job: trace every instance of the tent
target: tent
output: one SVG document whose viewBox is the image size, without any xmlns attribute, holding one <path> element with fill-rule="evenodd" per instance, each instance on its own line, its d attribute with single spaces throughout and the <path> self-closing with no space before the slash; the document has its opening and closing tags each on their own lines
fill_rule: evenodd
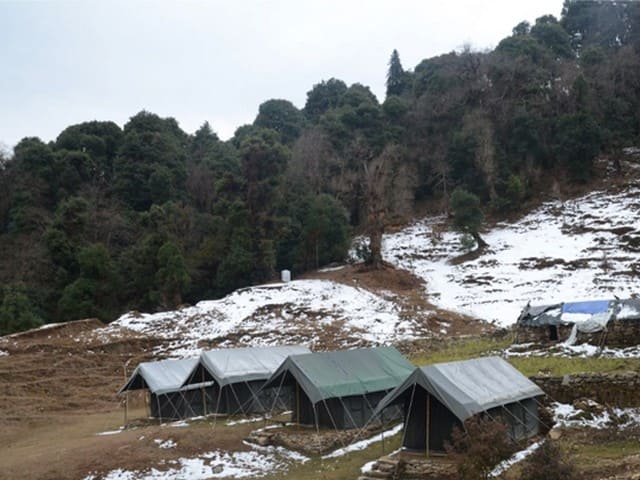
<svg viewBox="0 0 640 480">
<path fill-rule="evenodd" d="M 403 446 L 409 449 L 435 451 L 443 451 L 445 442 L 449 441 L 454 427 L 462 428 L 465 420 L 477 414 L 485 414 L 493 418 L 499 417 L 508 425 L 511 438 L 518 440 L 530 437 L 538 433 L 540 421 L 537 412 L 537 397 L 544 395 L 542 390 L 507 362 L 498 357 L 487 357 L 463 361 L 436 364 L 418 368 L 399 386 L 387 395 L 378 405 L 375 414 L 380 414 L 382 410 L 393 404 L 402 404 L 404 412 L 404 431 Z"/>
<path fill-rule="evenodd" d="M 292 395 L 291 390 L 284 389 L 279 392 L 274 388 L 262 388 L 265 382 L 284 361 L 290 355 L 309 353 L 308 347 L 297 346 L 253 347 L 204 351 L 185 377 L 183 386 L 187 387 L 193 384 L 211 384 L 212 394 L 207 397 L 213 399 L 207 406 L 208 413 L 263 413 L 275 407 L 282 409 L 290 408 Z"/>
<path fill-rule="evenodd" d="M 207 399 L 212 393 L 212 383 L 196 384 L 183 388 L 183 384 L 198 361 L 195 357 L 185 359 L 173 359 L 151 362 L 144 362 L 138 365 L 126 383 L 118 393 L 124 393 L 134 390 L 147 389 L 150 393 L 150 399 L 149 404 L 152 417 L 163 419 L 172 419 L 187 418 L 202 415 L 206 413 L 205 409 L 207 402 L 211 402 L 211 398 Z"/>
<path fill-rule="evenodd" d="M 386 393 L 404 381 L 414 368 L 405 357 L 392 346 L 342 351 L 304 354 L 291 356 L 282 364 L 265 385 L 279 388 L 290 386 L 294 389 L 293 421 L 300 424 L 330 427 L 337 429 L 360 428 L 369 421 L 377 403 L 383 398 Z"/>
</svg>

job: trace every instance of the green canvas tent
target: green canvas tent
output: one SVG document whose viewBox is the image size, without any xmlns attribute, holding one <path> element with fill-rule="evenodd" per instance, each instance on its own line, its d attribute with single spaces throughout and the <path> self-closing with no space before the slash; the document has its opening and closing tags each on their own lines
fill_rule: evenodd
<svg viewBox="0 0 640 480">
<path fill-rule="evenodd" d="M 380 347 L 342 351 L 303 354 L 289 356 L 267 382 L 264 386 L 281 388 L 291 385 L 294 390 L 293 421 L 300 424 L 323 426 L 339 429 L 356 428 L 364 426 L 369 420 L 377 404 L 386 393 L 404 381 L 414 368 L 412 364 L 393 347 Z"/>
<path fill-rule="evenodd" d="M 508 425 L 510 436 L 516 440 L 528 438 L 538 433 L 540 424 L 536 397 L 544 395 L 543 391 L 506 361 L 498 357 L 486 357 L 462 361 L 436 364 L 418 368 L 400 385 L 386 396 L 377 406 L 375 416 L 391 405 L 403 405 L 404 415 L 404 428 L 403 447 L 418 450 L 443 451 L 445 442 L 450 441 L 453 427 L 462 428 L 465 420 L 477 414 L 485 414 L 493 418 L 499 417 Z"/>
</svg>

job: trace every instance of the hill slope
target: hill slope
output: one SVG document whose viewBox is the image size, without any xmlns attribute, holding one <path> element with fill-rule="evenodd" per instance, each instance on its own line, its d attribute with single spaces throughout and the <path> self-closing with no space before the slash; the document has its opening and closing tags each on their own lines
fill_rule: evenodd
<svg viewBox="0 0 640 480">
<path fill-rule="evenodd" d="M 638 294 L 640 270 L 640 184 L 634 183 L 619 192 L 597 191 L 573 200 L 548 202 L 515 223 L 501 223 L 482 235 L 490 246 L 486 252 L 476 258 L 461 257 L 458 235 L 450 230 L 440 234 L 434 233 L 442 230 L 443 217 L 430 217 L 415 223 L 399 232 L 386 235 L 383 241 L 384 257 L 396 266 L 411 272 L 426 281 L 429 300 L 442 308 L 459 311 L 504 325 L 514 324 L 523 305 L 586 299 L 607 299 L 616 295 L 621 298 Z"/>
</svg>

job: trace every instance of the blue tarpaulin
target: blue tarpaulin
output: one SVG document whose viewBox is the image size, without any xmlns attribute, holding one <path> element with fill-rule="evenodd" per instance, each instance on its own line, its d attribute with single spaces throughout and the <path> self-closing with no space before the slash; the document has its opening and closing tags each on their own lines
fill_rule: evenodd
<svg viewBox="0 0 640 480">
<path fill-rule="evenodd" d="M 609 310 L 610 300 L 601 300 L 599 301 L 590 301 L 578 302 L 564 303 L 562 306 L 562 313 L 594 314 L 604 313 Z"/>
</svg>

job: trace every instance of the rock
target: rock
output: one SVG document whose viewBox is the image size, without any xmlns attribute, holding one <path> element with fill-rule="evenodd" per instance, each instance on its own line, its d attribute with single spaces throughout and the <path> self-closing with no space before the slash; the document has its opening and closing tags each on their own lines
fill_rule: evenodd
<svg viewBox="0 0 640 480">
<path fill-rule="evenodd" d="M 555 429 L 555 428 L 550 431 L 549 431 L 548 435 L 551 440 L 558 440 L 562 435 L 562 431 L 559 429 Z"/>
</svg>

